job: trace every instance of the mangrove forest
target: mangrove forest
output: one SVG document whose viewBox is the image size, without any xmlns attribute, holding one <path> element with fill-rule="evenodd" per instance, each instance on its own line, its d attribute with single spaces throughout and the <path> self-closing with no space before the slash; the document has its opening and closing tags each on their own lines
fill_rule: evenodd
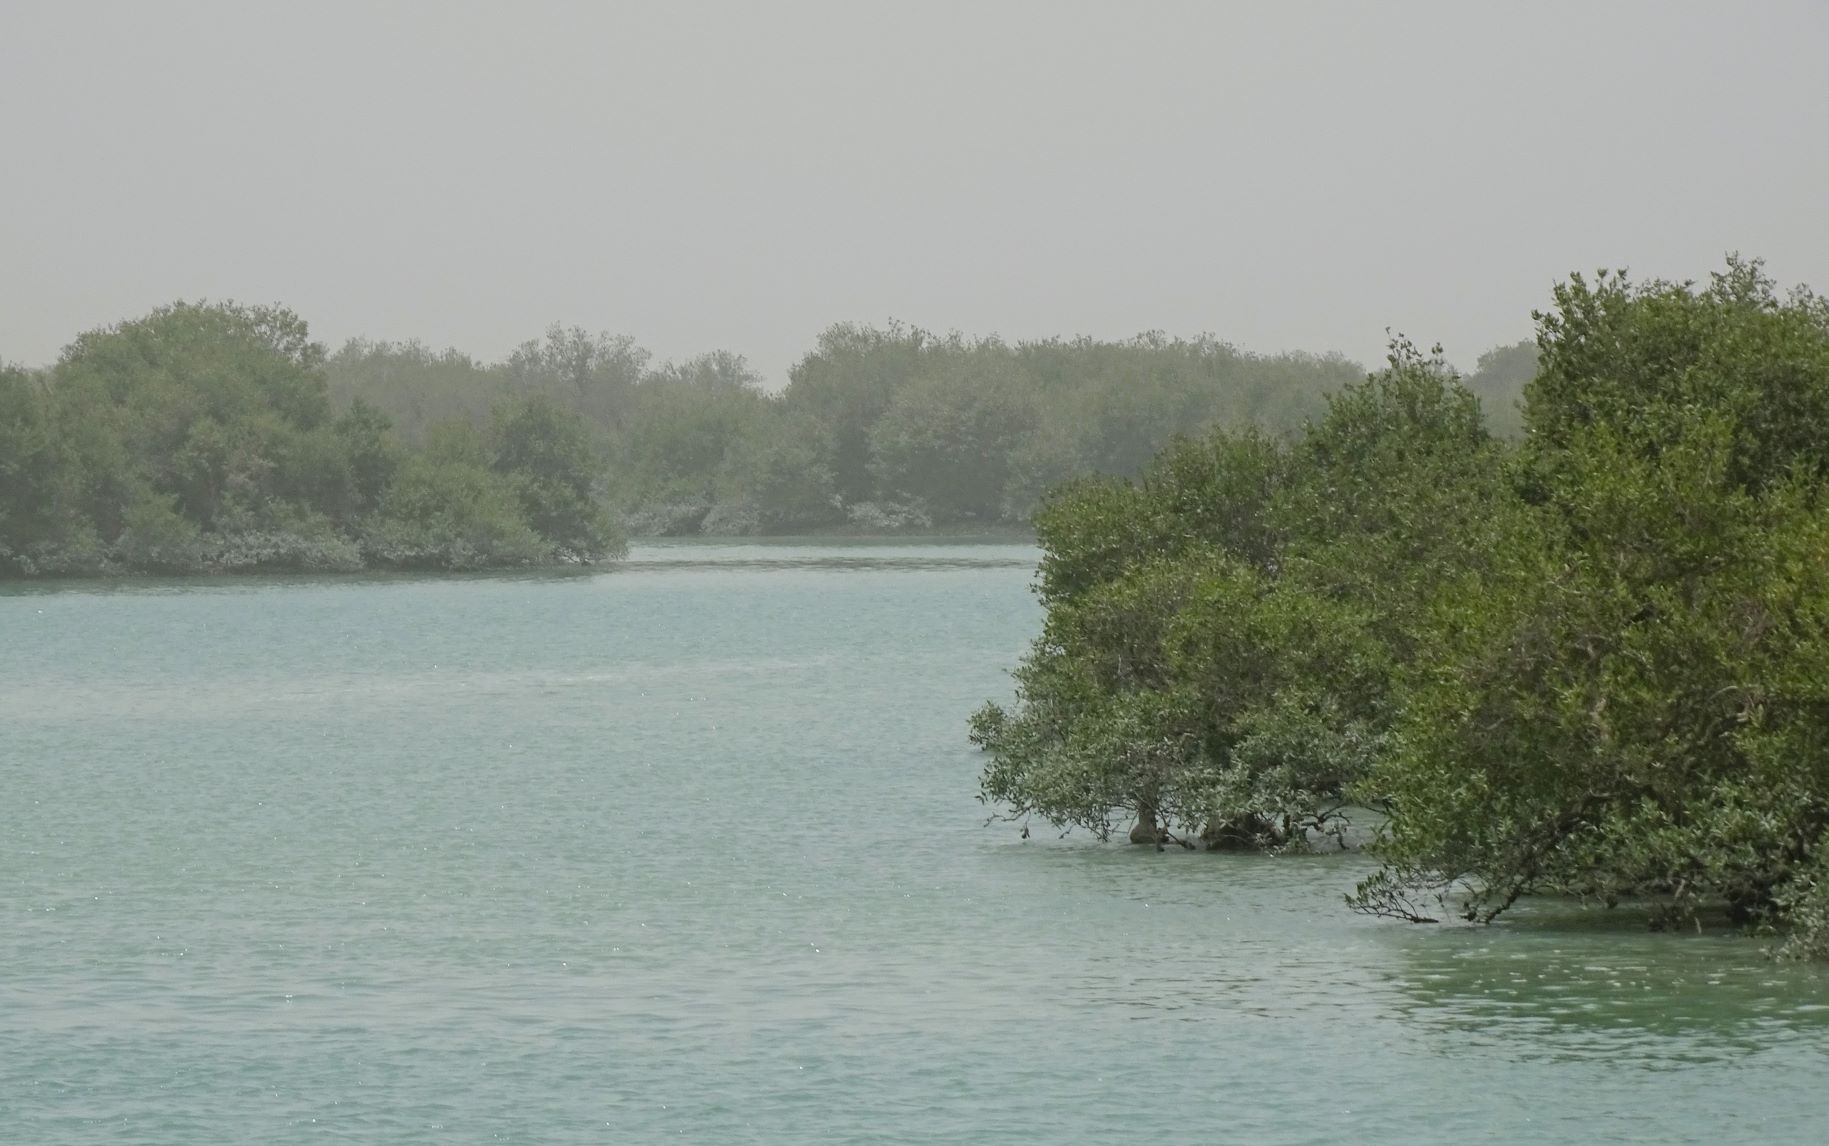
<svg viewBox="0 0 1829 1146">
<path fill-rule="evenodd" d="M 1782 934 L 1787 955 L 1829 956 L 1829 302 L 1802 289 L 1781 295 L 1757 261 L 1733 259 L 1706 283 L 1638 282 L 1614 272 L 1564 281 L 1540 314 L 1515 437 L 1495 433 L 1474 390 L 1436 355 L 1397 339 L 1385 369 L 1327 396 L 1325 410 L 1290 437 L 1234 425 L 1170 445 L 1135 480 L 1083 477 L 1050 494 L 1036 514 L 1045 628 L 1018 670 L 1015 702 L 981 709 L 971 735 L 988 754 L 981 796 L 997 815 L 1164 847 L 1331 849 L 1367 833 L 1382 867 L 1350 897 L 1355 909 L 1414 920 L 1493 919 L 1526 895 L 1561 894 L 1608 906 L 1639 900 L 1657 927 L 1697 924 L 1706 914 Z"/>
</svg>

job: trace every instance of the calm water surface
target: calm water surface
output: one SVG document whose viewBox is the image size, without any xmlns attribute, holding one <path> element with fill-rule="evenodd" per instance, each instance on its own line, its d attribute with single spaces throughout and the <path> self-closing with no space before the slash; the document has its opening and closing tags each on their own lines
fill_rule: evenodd
<svg viewBox="0 0 1829 1146">
<path fill-rule="evenodd" d="M 1356 918 L 1340 906 L 1364 861 L 1162 854 L 984 826 L 963 717 L 1009 687 L 1006 673 L 1038 628 L 1031 548 L 1005 544 L 684 544 L 643 546 L 616 572 L 571 576 L 92 583 L 0 588 L 0 1142 L 26 1143 L 363 1141 L 1086 1142 L 1139 1138 L 1248 1143 L 1829 1142 L 1829 977 L 1768 962 L 1743 939 L 1649 936 L 1627 921 L 1541 906 L 1498 928 L 1417 928 Z"/>
</svg>

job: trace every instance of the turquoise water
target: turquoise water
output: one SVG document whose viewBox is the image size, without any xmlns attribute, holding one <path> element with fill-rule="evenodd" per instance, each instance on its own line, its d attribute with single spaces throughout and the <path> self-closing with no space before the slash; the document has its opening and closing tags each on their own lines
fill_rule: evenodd
<svg viewBox="0 0 1829 1146">
<path fill-rule="evenodd" d="M 591 575 L 97 583 L 0 587 L 0 1142 L 1111 1141 L 1123 1136 L 1251 1143 L 1829 1142 L 1829 976 L 1767 962 L 1748 940 L 1645 934 L 1631 920 L 1540 905 L 1497 928 L 1417 928 L 1353 917 L 1341 905 L 1364 860 L 1164 854 L 984 824 L 962 721 L 980 700 L 1008 692 L 1007 671 L 1037 629 L 1032 549 L 1006 544 L 688 544 L 640 546 L 625 568 Z"/>
</svg>

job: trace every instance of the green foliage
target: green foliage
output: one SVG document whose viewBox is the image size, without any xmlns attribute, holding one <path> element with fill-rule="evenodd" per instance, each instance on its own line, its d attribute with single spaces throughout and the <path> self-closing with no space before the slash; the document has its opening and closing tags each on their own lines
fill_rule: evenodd
<svg viewBox="0 0 1829 1146">
<path fill-rule="evenodd" d="M 1821 444 L 1829 418 L 1829 303 L 1803 291 L 1781 301 L 1759 263 L 1732 259 L 1704 290 L 1660 281 L 1637 286 L 1622 276 L 1602 274 L 1592 286 L 1578 275 L 1556 289 L 1554 309 L 1538 316 L 1541 370 L 1526 394 L 1525 412 L 1540 462 L 1549 466 L 1582 429 L 1599 426 L 1626 437 L 1634 450 L 1654 459 L 1667 444 L 1684 436 L 1697 413 L 1710 412 L 1726 418 L 1732 437 L 1728 480 L 1755 490 L 1784 477 L 1801 465 L 1819 479 L 1829 463 Z"/>
<path fill-rule="evenodd" d="M 335 415 L 325 378 L 326 356 L 297 316 L 280 308 L 180 303 L 77 338 L 43 379 L 10 369 L 0 376 L 0 574 L 354 569 L 373 564 L 442 568 L 598 559 L 620 550 L 596 490 L 599 457 L 580 418 L 539 398 L 505 406 L 486 443 L 466 421 L 450 432 L 425 430 L 426 449 L 417 456 L 398 441 L 384 412 L 359 398 Z M 372 369 L 428 358 L 411 349 L 353 343 L 342 356 Z"/>
<path fill-rule="evenodd" d="M 1288 541 L 1280 559 L 1287 577 L 1366 609 L 1389 656 L 1402 663 L 1413 655 L 1419 616 L 1442 579 L 1482 567 L 1492 525 L 1510 493 L 1504 449 L 1485 430 L 1478 401 L 1435 354 L 1425 356 L 1404 339 L 1393 343 L 1387 369 L 1328 398 L 1328 413 L 1297 443 L 1275 510 Z"/>
<path fill-rule="evenodd" d="M 57 537 L 61 528 L 59 510 L 67 495 L 67 465 L 53 430 L 47 401 L 37 379 L 17 368 L 0 367 L 0 566 L 15 552 Z"/>
<path fill-rule="evenodd" d="M 515 393 L 540 393 L 573 410 L 590 421 L 609 428 L 620 428 L 626 420 L 632 391 L 646 376 L 650 355 L 626 335 L 591 334 L 578 327 L 566 328 L 554 323 L 541 340 L 531 340 L 518 346 L 500 372 Z"/>
<path fill-rule="evenodd" d="M 978 712 L 971 734 L 989 752 L 982 797 L 1005 813 L 1108 833 L 1126 817 L 1139 841 L 1185 838 L 1277 848 L 1308 842 L 1351 802 L 1389 813 L 1377 847 L 1385 866 L 1352 899 L 1362 911 L 1434 919 L 1444 907 L 1488 921 L 1526 894 L 1557 891 L 1606 903 L 1651 896 L 1664 926 L 1715 906 L 1750 924 L 1783 928 L 1786 955 L 1829 958 L 1829 495 L 1829 307 L 1806 291 L 1779 298 L 1758 264 L 1733 260 L 1705 286 L 1572 277 L 1537 321 L 1537 339 L 1482 358 L 1480 388 L 1502 394 L 1530 364 L 1517 447 L 1490 436 L 1477 399 L 1438 359 L 1398 340 L 1386 370 L 1328 396 L 1326 412 L 1290 443 L 1229 431 L 1169 447 L 1138 480 L 1088 479 L 1063 487 L 1037 511 L 1045 631 L 1017 672 L 1017 703 Z"/>
<path fill-rule="evenodd" d="M 328 392 L 339 409 L 347 409 L 359 400 L 384 416 L 408 445 L 420 445 L 432 427 L 461 419 L 479 426 L 486 424 L 494 407 L 509 391 L 509 377 L 504 369 L 484 365 L 455 350 L 434 351 L 417 342 L 395 343 L 353 339 L 328 358 L 325 368 Z"/>
<path fill-rule="evenodd" d="M 1119 342 L 1078 339 L 1019 343 L 939 335 L 893 323 L 882 328 L 844 323 L 824 330 L 780 394 L 769 394 L 741 357 L 721 351 L 659 365 L 628 337 L 554 326 L 495 366 L 410 343 L 351 341 L 326 362 L 329 389 L 339 410 L 360 397 L 394 421 L 406 443 L 422 444 L 437 425 L 462 420 L 486 432 L 497 403 L 538 395 L 584 420 L 603 459 L 607 496 L 632 528 L 650 533 L 778 533 L 835 527 L 890 529 L 953 525 L 1021 527 L 1052 488 L 1088 475 L 1134 476 L 1177 435 L 1197 435 L 1217 425 L 1288 432 L 1324 408 L 1325 394 L 1357 378 L 1358 368 L 1336 357 L 1249 355 L 1210 338 L 1172 339 L 1155 332 Z"/>
<path fill-rule="evenodd" d="M 1134 483 L 1095 479 L 1065 488 L 1036 514 L 1044 555 L 1038 587 L 1048 611 L 1044 632 L 1019 670 L 1016 708 L 986 706 L 973 721 L 973 738 L 990 753 L 981 796 L 1005 812 L 1110 834 L 1114 812 L 1137 820 L 1133 838 L 1156 842 L 1162 832 L 1219 846 L 1305 846 L 1316 833 L 1339 829 L 1348 787 L 1364 775 L 1389 736 L 1392 665 L 1410 641 L 1408 614 L 1437 570 L 1464 560 L 1456 526 L 1483 513 L 1478 501 L 1499 488 L 1500 455 L 1481 426 L 1477 403 L 1440 365 L 1399 343 L 1388 369 L 1328 399 L 1327 413 L 1293 446 L 1254 432 L 1222 432 L 1173 445 Z"/>
<path fill-rule="evenodd" d="M 1829 428 L 1829 325 L 1821 303 L 1804 293 L 1781 301 L 1756 264 L 1733 262 L 1704 289 L 1604 275 L 1592 286 L 1578 277 L 1557 290 L 1554 310 L 1538 316 L 1542 368 L 1526 393 L 1527 434 L 1515 496 L 1487 531 L 1485 560 L 1443 580 L 1407 668 L 1395 750 L 1377 761 L 1365 782 L 1389 800 L 1395 814 L 1381 851 L 1387 868 L 1356 897 L 1362 909 L 1422 917 L 1444 893 L 1466 917 L 1489 920 L 1522 895 L 1553 890 L 1612 903 L 1626 896 L 1654 896 L 1665 923 L 1719 903 L 1740 920 L 1793 923 L 1792 950 L 1824 950 L 1819 846 L 1829 823 L 1829 565 L 1820 444 Z"/>
<path fill-rule="evenodd" d="M 403 452 L 392 436 L 390 419 L 377 408 L 359 398 L 354 400 L 336 421 L 334 428 L 346 467 L 337 491 L 336 508 L 342 511 L 338 516 L 362 515 L 376 510 L 396 475 Z"/>
<path fill-rule="evenodd" d="M 1013 711 L 987 705 L 973 720 L 973 738 L 992 754 L 981 787 L 985 800 L 1017 816 L 1037 815 L 1059 826 L 1081 826 L 1107 838 L 1116 812 L 1135 818 L 1151 843 L 1159 829 L 1201 838 L 1211 846 L 1303 844 L 1306 829 L 1325 829 L 1340 810 L 1339 796 L 1376 734 L 1368 722 L 1368 682 L 1359 678 L 1369 650 L 1357 611 L 1319 595 L 1291 589 L 1224 554 L 1208 551 L 1137 566 L 1051 609 L 1045 633 L 1017 674 L 1020 702 Z"/>
<path fill-rule="evenodd" d="M 725 453 L 717 484 L 720 505 L 734 506 L 744 525 L 735 532 L 782 533 L 799 528 L 827 526 L 844 519 L 831 463 L 834 451 L 829 429 L 811 417 L 789 411 L 778 402 L 765 406 L 766 416 L 749 423 L 749 431 L 730 443 Z"/>
<path fill-rule="evenodd" d="M 996 521 L 999 517 L 1012 458 L 1025 439 L 1033 434 L 1039 416 L 1034 391 L 1009 361 L 967 362 L 955 358 L 905 384 L 868 431 L 871 474 L 878 489 L 891 500 L 918 502 L 943 521 Z"/>
<path fill-rule="evenodd" d="M 1120 576 L 1130 566 L 1152 558 L 1178 556 L 1192 549 L 1216 546 L 1259 570 L 1269 571 L 1284 541 L 1271 507 L 1289 463 L 1287 448 L 1280 440 L 1249 429 L 1215 432 L 1202 439 L 1176 439 L 1135 483 L 1111 478 L 1091 477 L 1060 487 L 1039 508 L 1034 519 L 1042 551 L 1039 586 L 1044 605 L 1065 600 Z"/>
<path fill-rule="evenodd" d="M 722 353 L 705 355 L 680 364 L 669 364 L 645 377 L 629 394 L 627 426 L 614 439 L 612 466 L 619 500 L 627 506 L 686 502 L 699 506 L 700 517 L 720 495 L 720 481 L 769 419 L 771 403 L 759 389 L 758 381 L 740 357 Z"/>
<path fill-rule="evenodd" d="M 1325 395 L 1362 377 L 1362 368 L 1341 358 L 1293 354 L 1268 357 L 1247 354 L 1210 337 L 1175 339 L 1152 331 L 1123 342 L 1052 340 L 1018 346 L 1016 356 L 1047 398 L 1049 417 L 1043 436 L 1069 473 L 1137 474 L 1176 436 L 1197 435 L 1214 426 L 1254 427 L 1278 433 L 1294 431 L 1323 412 Z"/>
<path fill-rule="evenodd" d="M 552 547 L 525 519 L 519 489 L 499 473 L 477 462 L 428 452 L 410 459 L 386 494 L 379 515 L 368 525 L 362 547 L 370 562 L 381 567 L 412 569 L 464 569 L 537 564 L 552 558 Z"/>
<path fill-rule="evenodd" d="M 871 470 L 870 429 L 889 407 L 896 394 L 931 358 L 953 346 L 927 333 L 894 324 L 883 330 L 852 324 L 838 324 L 819 334 L 816 347 L 793 368 L 784 400 L 792 411 L 811 417 L 829 429 L 833 446 L 832 467 L 837 493 L 845 502 L 869 502 L 876 492 Z"/>
<path fill-rule="evenodd" d="M 1386 865 L 1354 898 L 1360 909 L 1423 918 L 1446 896 L 1469 919 L 1490 919 L 1526 893 L 1555 890 L 1608 902 L 1653 895 L 1664 923 L 1718 903 L 1742 920 L 1786 926 L 1789 955 L 1829 954 L 1829 891 L 1821 845 L 1829 831 L 1829 536 L 1822 443 L 1829 434 L 1829 307 L 1803 291 L 1781 300 L 1757 264 L 1734 261 L 1705 287 L 1574 277 L 1538 321 L 1538 339 L 1483 358 L 1481 388 L 1499 393 L 1532 361 L 1520 448 L 1511 451 L 1488 435 L 1477 398 L 1436 359 L 1398 341 L 1386 370 L 1327 398 L 1327 412 L 1290 445 L 1230 432 L 1172 446 L 1135 482 L 1088 480 L 1066 486 L 1037 511 L 1046 630 L 1018 672 L 1015 707 L 988 706 L 973 719 L 973 737 L 990 752 L 982 795 L 1006 812 L 1109 834 L 1116 816 L 1136 819 L 1135 840 L 1176 836 L 1277 847 L 1300 843 L 1349 801 L 1380 805 L 1391 817 L 1378 849 Z"/>
<path fill-rule="evenodd" d="M 721 351 L 659 365 L 630 338 L 555 325 L 493 364 L 419 344 L 353 339 L 328 357 L 295 314 L 279 309 L 182 303 L 78 339 L 32 398 L 13 381 L 3 399 L 9 432 L 43 435 L 52 444 L 14 484 L 20 492 L 0 524 L 0 569 L 101 571 L 138 560 L 112 550 L 148 500 L 198 526 L 204 555 L 219 534 L 286 536 L 301 528 L 348 538 L 375 535 L 388 489 L 415 450 L 445 457 L 461 425 L 473 434 L 468 460 L 506 475 L 491 453 L 499 409 L 538 400 L 548 409 L 543 432 L 564 430 L 570 476 L 515 477 L 521 511 L 560 561 L 616 552 L 624 528 L 647 533 L 778 533 L 839 528 L 872 532 L 954 526 L 1024 528 L 1057 486 L 1100 476 L 1132 478 L 1179 436 L 1200 437 L 1216 427 L 1284 434 L 1325 409 L 1326 395 L 1353 381 L 1358 368 L 1336 357 L 1249 355 L 1211 338 L 1174 339 L 1155 332 L 1118 342 L 1082 338 L 1010 344 L 906 328 L 841 324 L 824 331 L 779 394 L 768 393 L 741 357 Z M 622 521 L 606 526 L 598 502 Z"/>
<path fill-rule="evenodd" d="M 498 407 L 493 426 L 493 471 L 509 479 L 518 500 L 521 516 L 553 555 L 583 563 L 621 552 L 623 542 L 612 527 L 597 496 L 599 459 L 582 422 L 545 397 L 535 396 Z"/>
<path fill-rule="evenodd" d="M 1474 371 L 1464 379 L 1468 388 L 1479 400 L 1494 435 L 1514 441 L 1523 435 L 1522 397 L 1525 388 L 1536 375 L 1538 367 L 1538 350 L 1534 340 L 1523 341 L 1490 349 L 1478 358 Z"/>
</svg>

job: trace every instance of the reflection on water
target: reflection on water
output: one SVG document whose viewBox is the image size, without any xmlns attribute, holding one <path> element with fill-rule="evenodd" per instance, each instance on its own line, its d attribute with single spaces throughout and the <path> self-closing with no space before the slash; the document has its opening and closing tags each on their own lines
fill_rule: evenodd
<svg viewBox="0 0 1829 1146">
<path fill-rule="evenodd" d="M 730 572 L 796 570 L 862 571 L 907 570 L 1033 569 L 1039 556 L 1033 542 L 1000 535 L 989 537 L 964 536 L 911 539 L 895 537 L 777 538 L 762 541 L 721 538 L 647 538 L 632 543 L 625 558 L 595 566 L 567 566 L 446 573 L 372 571 L 346 574 L 277 574 L 186 577 L 135 576 L 112 578 L 62 578 L 0 581 L 0 598 L 69 595 L 182 595 L 200 592 L 267 594 L 277 589 L 330 591 L 353 590 L 426 582 L 551 584 L 608 575 L 696 570 Z"/>
<path fill-rule="evenodd" d="M 1340 897 L 1375 866 L 1363 856 L 1264 857 L 1195 855 L 1048 843 L 1009 862 L 1045 854 L 1074 873 L 1076 893 L 1088 900 L 1069 915 L 1087 927 L 1084 958 L 1063 981 L 1062 996 L 1090 1009 L 1120 1009 L 1137 1021 L 1212 1024 L 1219 1015 L 1250 1016 L 1309 1030 L 1503 1063 L 1604 1060 L 1613 1066 L 1665 1070 L 1686 1065 L 1729 1063 L 1768 1052 L 1829 1058 L 1829 968 L 1773 962 L 1763 941 L 1720 930 L 1703 935 L 1651 933 L 1644 912 L 1590 910 L 1559 903 L 1526 904 L 1495 926 L 1413 925 L 1347 914 Z M 1053 935 L 1053 956 L 1075 950 L 1075 936 Z"/>
<path fill-rule="evenodd" d="M 815 554 L 759 558 L 755 557 L 734 561 L 699 554 L 677 555 L 633 555 L 618 566 L 619 571 L 631 573 L 699 569 L 770 571 L 776 570 L 819 569 L 835 571 L 980 569 L 987 568 L 1031 568 L 1034 561 L 1025 555 L 1017 554 L 1005 558 L 901 555 L 839 556 Z"/>
<path fill-rule="evenodd" d="M 1606 1058 L 1652 1066 L 1729 1061 L 1750 1053 L 1782 1047 L 1829 1048 L 1829 973 L 1821 968 L 1773 962 L 1762 941 L 1733 933 L 1649 933 L 1643 913 L 1524 904 L 1517 916 L 1488 928 L 1396 929 L 1390 946 L 1402 959 L 1390 982 L 1401 992 L 1400 1013 L 1414 1023 L 1457 1031 L 1456 1046 L 1464 1051 L 1469 1041 L 1488 1052 L 1527 1057 Z"/>
<path fill-rule="evenodd" d="M 892 538 L 858 538 L 835 543 L 828 540 L 775 540 L 765 545 L 712 539 L 649 540 L 633 545 L 627 557 L 615 567 L 624 572 L 671 571 L 693 569 L 770 571 L 777 570 L 828 570 L 836 572 L 882 570 L 957 570 L 1007 568 L 1033 569 L 1038 555 L 1032 543 L 966 538 L 909 540 Z"/>
</svg>

